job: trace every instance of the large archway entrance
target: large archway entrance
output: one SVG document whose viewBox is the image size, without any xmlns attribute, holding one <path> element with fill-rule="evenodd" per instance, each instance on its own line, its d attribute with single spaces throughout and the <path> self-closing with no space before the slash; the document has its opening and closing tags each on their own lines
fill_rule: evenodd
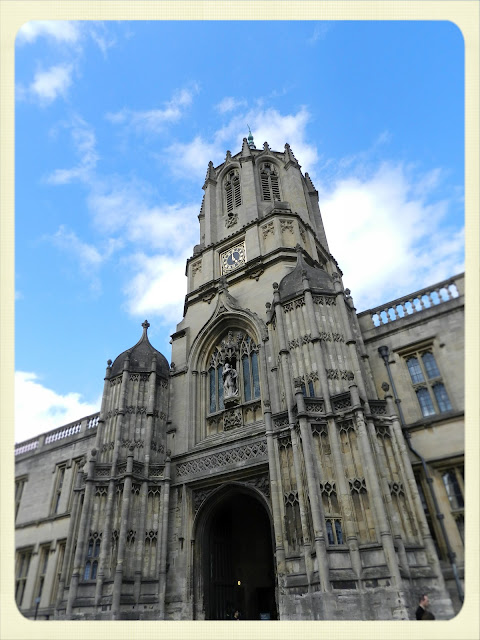
<svg viewBox="0 0 480 640">
<path fill-rule="evenodd" d="M 232 487 L 218 495 L 206 513 L 201 544 L 201 564 L 205 618 L 212 620 L 228 619 L 232 617 L 235 610 L 239 609 L 242 619 L 276 619 L 274 559 L 270 518 L 264 505 L 251 493 Z"/>
</svg>

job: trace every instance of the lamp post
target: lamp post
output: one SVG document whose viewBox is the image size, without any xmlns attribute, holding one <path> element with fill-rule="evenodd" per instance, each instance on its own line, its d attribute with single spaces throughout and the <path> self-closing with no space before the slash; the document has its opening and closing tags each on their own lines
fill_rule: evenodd
<svg viewBox="0 0 480 640">
<path fill-rule="evenodd" d="M 402 432 L 409 448 L 421 461 L 434 507 L 436 517 L 438 521 L 447 550 L 447 556 L 452 568 L 459 598 L 462 604 L 464 600 L 464 595 L 463 588 L 458 575 L 457 567 L 455 561 L 455 554 L 452 550 L 445 526 L 444 521 L 444 515 L 440 510 L 433 484 L 433 480 L 429 473 L 427 465 L 423 456 L 413 448 L 411 441 L 411 435 L 407 428 L 401 406 L 401 401 L 398 396 L 391 372 L 389 360 L 389 350 L 388 346 L 384 345 L 378 348 L 379 355 L 383 359 L 394 396 L 395 403 L 398 409 Z"/>
</svg>

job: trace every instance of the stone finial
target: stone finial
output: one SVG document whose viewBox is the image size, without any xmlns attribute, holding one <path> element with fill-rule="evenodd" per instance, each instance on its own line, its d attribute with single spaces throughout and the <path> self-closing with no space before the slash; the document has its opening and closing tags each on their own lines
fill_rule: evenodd
<svg viewBox="0 0 480 640">
<path fill-rule="evenodd" d="M 108 360 L 107 361 L 107 367 L 110 368 L 111 368 L 112 362 L 112 360 L 110 359 Z"/>
<path fill-rule="evenodd" d="M 269 144 L 268 146 L 268 142 L 265 141 L 263 145 L 263 150 L 265 151 L 269 151 L 270 149 Z"/>
<path fill-rule="evenodd" d="M 209 181 L 216 183 L 216 175 L 213 163 L 211 160 L 208 165 L 206 177 L 204 185 L 204 189 Z"/>
<path fill-rule="evenodd" d="M 242 152 L 241 152 L 243 157 L 251 157 L 251 148 L 248 142 L 247 143 L 247 138 L 243 138 L 242 145 Z"/>
<path fill-rule="evenodd" d="M 145 333 L 147 333 L 148 328 L 150 327 L 150 322 L 149 324 L 148 320 L 145 320 L 142 324 L 141 326 L 143 327 Z"/>
<path fill-rule="evenodd" d="M 386 393 L 389 391 L 390 387 L 388 383 L 384 382 L 383 382 L 381 386 L 382 390 Z"/>
<path fill-rule="evenodd" d="M 285 145 L 285 151 L 284 155 L 285 161 L 285 165 L 293 164 L 299 168 L 300 168 L 300 166 L 291 149 L 289 144 L 287 142 Z"/>
<path fill-rule="evenodd" d="M 231 161 L 231 154 L 230 150 L 227 150 L 226 155 L 225 162 L 227 162 Z"/>
<path fill-rule="evenodd" d="M 279 286 L 277 282 L 274 282 L 272 285 L 272 286 L 274 290 L 278 290 Z"/>
</svg>

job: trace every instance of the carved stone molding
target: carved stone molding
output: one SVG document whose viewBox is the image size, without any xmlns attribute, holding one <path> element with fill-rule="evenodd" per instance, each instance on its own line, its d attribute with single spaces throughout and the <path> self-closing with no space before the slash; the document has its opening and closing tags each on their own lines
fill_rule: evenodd
<svg viewBox="0 0 480 640">
<path fill-rule="evenodd" d="M 267 455 L 267 447 L 266 440 L 256 442 L 222 451 L 206 456 L 178 464 L 177 469 L 178 476 L 182 477 L 210 471 L 213 469 L 220 468 L 241 462 L 245 462 L 257 458 L 265 458 Z"/>
</svg>

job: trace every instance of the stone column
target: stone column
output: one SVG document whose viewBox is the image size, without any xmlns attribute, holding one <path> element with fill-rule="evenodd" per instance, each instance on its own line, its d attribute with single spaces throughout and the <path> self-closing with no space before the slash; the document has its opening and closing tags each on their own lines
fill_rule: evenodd
<svg viewBox="0 0 480 640">
<path fill-rule="evenodd" d="M 129 520 L 129 516 L 132 487 L 133 459 L 133 453 L 134 447 L 131 446 L 127 455 L 127 460 L 126 473 L 124 479 L 124 484 L 122 501 L 121 520 L 119 535 L 117 561 L 115 572 L 112 599 L 112 619 L 115 620 L 119 619 L 121 590 L 122 590 L 123 572 L 125 557 L 126 538 Z"/>
<path fill-rule="evenodd" d="M 439 580 L 444 588 L 443 576 L 435 546 L 428 525 L 419 494 L 415 478 L 407 450 L 404 437 L 399 423 L 397 414 L 394 407 L 392 395 L 388 394 L 385 397 L 387 404 L 387 414 L 392 418 L 392 428 L 396 443 L 399 449 L 403 466 L 403 472 L 409 487 L 410 493 L 412 497 L 416 515 L 429 564 L 432 566 Z"/>
<path fill-rule="evenodd" d="M 78 586 L 82 572 L 85 559 L 85 542 L 87 535 L 92 497 L 94 490 L 94 478 L 96 458 L 97 453 L 96 449 L 92 449 L 88 465 L 88 470 L 83 507 L 81 515 L 77 544 L 74 561 L 74 567 L 69 592 L 66 610 L 66 618 L 71 619 L 73 607 L 77 594 Z"/>
<path fill-rule="evenodd" d="M 107 401 L 109 393 L 110 385 L 110 378 L 112 361 L 108 359 L 107 364 L 106 372 L 104 380 L 104 386 L 99 417 L 98 422 L 95 443 L 95 447 L 97 451 L 101 451 L 102 441 L 102 436 L 104 436 L 103 429 L 105 422 L 105 413 Z"/>
<path fill-rule="evenodd" d="M 393 539 L 386 513 L 382 495 L 377 475 L 376 467 L 367 433 L 363 411 L 361 406 L 356 384 L 351 384 L 350 387 L 352 406 L 355 412 L 355 417 L 362 456 L 365 475 L 368 479 L 368 484 L 373 507 L 387 564 L 391 573 L 392 579 L 397 589 L 402 589 L 402 582 L 398 562 L 393 543 Z M 408 620 L 408 614 L 405 608 L 405 615 Z"/>
<path fill-rule="evenodd" d="M 306 515 L 302 489 L 303 485 L 298 448 L 297 435 L 295 431 L 295 420 L 292 410 L 293 397 L 292 390 L 292 382 L 289 375 L 290 368 L 289 357 L 289 352 L 286 346 L 286 339 L 283 314 L 283 307 L 280 301 L 280 296 L 277 283 L 273 283 L 274 293 L 274 303 L 282 367 L 291 439 L 294 462 L 294 468 L 299 502 L 299 506 L 303 538 L 303 550 L 307 575 L 310 587 L 311 583 L 312 573 L 311 546 L 307 516 Z"/>
<path fill-rule="evenodd" d="M 328 382 L 326 375 L 326 369 L 320 343 L 320 336 L 316 318 L 313 300 L 306 271 L 302 271 L 302 281 L 304 290 L 305 304 L 307 315 L 309 321 L 315 360 L 317 364 L 317 370 L 319 378 L 320 390 L 320 394 L 324 400 L 325 411 L 328 415 L 331 411 L 331 406 Z"/>
<path fill-rule="evenodd" d="M 374 448 L 378 462 L 378 468 L 381 481 L 382 494 L 390 519 L 394 526 L 393 537 L 397 546 L 400 563 L 408 576 L 410 572 L 403 539 L 400 533 L 401 526 L 399 516 L 396 508 L 393 502 L 388 478 L 386 472 L 388 465 L 384 450 L 379 444 L 375 426 L 372 420 L 367 421 L 370 438 L 374 444 Z"/>
<path fill-rule="evenodd" d="M 171 481 L 170 470 L 171 464 L 170 453 L 168 450 L 166 454 L 162 495 L 162 521 L 160 547 L 159 578 L 159 619 L 165 619 L 165 604 L 166 582 L 166 574 L 168 543 L 168 531 L 169 509 L 170 485 Z"/>
<path fill-rule="evenodd" d="M 313 441 L 310 427 L 308 423 L 304 399 L 302 392 L 301 387 L 296 387 L 295 392 L 298 411 L 297 419 L 299 420 L 302 439 L 303 452 L 307 476 L 308 492 L 310 499 L 310 506 L 314 532 L 315 546 L 320 584 L 322 591 L 330 591 L 329 568 L 323 526 L 324 520 L 318 498 L 319 494 L 319 486 L 315 478 L 313 455 Z"/>
<path fill-rule="evenodd" d="M 137 528 L 139 532 L 139 536 L 135 544 L 134 596 L 136 602 L 138 603 L 140 597 L 144 548 L 145 542 L 145 531 L 146 513 L 148 493 L 148 484 L 152 436 L 155 418 L 156 394 L 156 373 L 157 361 L 155 353 L 152 358 L 152 362 L 148 384 L 147 413 L 147 420 L 145 432 L 144 449 L 145 453 L 144 460 L 144 476 L 148 479 L 142 482 L 139 498 L 139 512 L 137 522 Z"/>
<path fill-rule="evenodd" d="M 63 564 L 59 583 L 55 608 L 57 613 L 63 599 L 66 579 L 71 562 L 71 557 L 73 549 L 73 545 L 75 538 L 75 531 L 77 527 L 78 521 L 82 488 L 83 468 L 86 461 L 83 460 L 78 463 L 77 475 L 75 481 L 73 500 L 69 525 L 64 554 Z"/>
<path fill-rule="evenodd" d="M 361 580 L 362 566 L 359 549 L 355 518 L 352 507 L 352 503 L 349 489 L 345 474 L 344 462 L 342 458 L 341 445 L 335 421 L 333 417 L 328 417 L 328 436 L 336 471 L 336 479 L 337 497 L 340 504 L 340 509 L 343 516 L 342 521 L 344 524 L 344 533 L 347 545 L 349 550 L 352 567 L 357 576 L 361 585 Z"/>
<path fill-rule="evenodd" d="M 268 360 L 266 351 L 269 340 L 268 336 L 264 336 L 263 340 L 264 344 L 261 361 L 263 386 L 262 385 L 263 396 L 264 418 L 269 464 L 269 473 L 275 541 L 275 554 L 277 566 L 277 573 L 279 580 L 283 581 L 286 569 L 285 564 L 285 553 L 281 512 L 280 506 L 281 492 L 280 484 L 278 480 L 275 456 L 275 444 L 273 438 L 272 412 L 270 398 L 270 389 L 268 371 Z"/>
</svg>

